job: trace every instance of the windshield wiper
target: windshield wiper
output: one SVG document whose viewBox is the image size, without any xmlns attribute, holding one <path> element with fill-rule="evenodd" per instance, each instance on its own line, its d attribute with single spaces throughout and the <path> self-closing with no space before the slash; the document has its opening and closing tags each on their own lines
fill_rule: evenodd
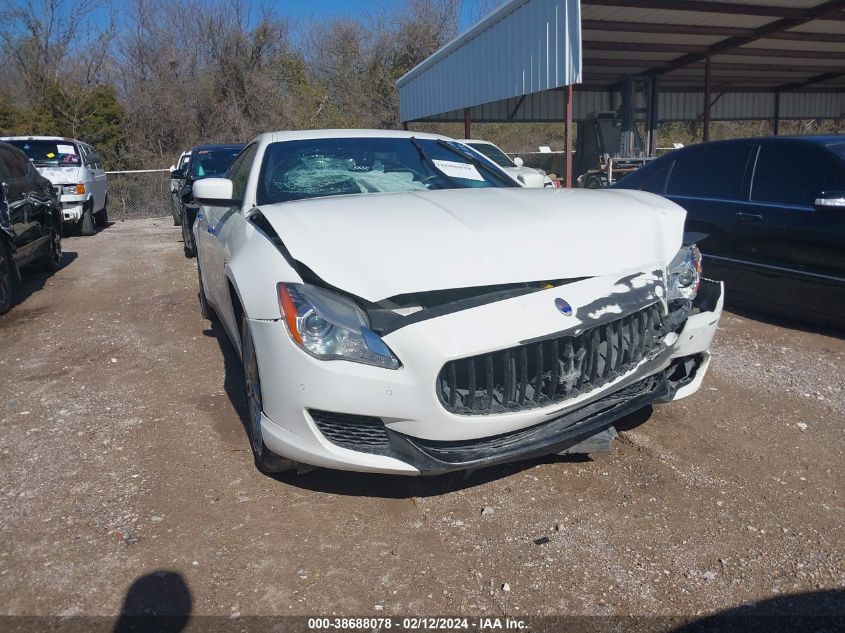
<svg viewBox="0 0 845 633">
<path fill-rule="evenodd" d="M 506 181 L 502 174 L 486 163 L 468 152 L 465 152 L 442 139 L 436 139 L 436 142 L 443 147 L 471 162 L 475 166 L 481 168 L 500 181 L 504 181 L 510 184 L 509 181 Z"/>
<path fill-rule="evenodd" d="M 415 147 L 423 163 L 428 165 L 433 174 L 443 178 L 458 188 L 457 184 L 453 178 L 449 176 L 439 169 L 433 161 L 427 154 L 422 146 L 415 137 L 411 136 L 410 140 Z"/>
</svg>

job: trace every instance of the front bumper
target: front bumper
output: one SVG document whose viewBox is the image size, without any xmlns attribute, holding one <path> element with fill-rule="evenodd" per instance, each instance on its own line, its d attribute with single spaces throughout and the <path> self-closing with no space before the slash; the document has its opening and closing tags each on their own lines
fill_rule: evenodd
<svg viewBox="0 0 845 633">
<path fill-rule="evenodd" d="M 63 222 L 71 223 L 75 223 L 81 220 L 84 210 L 84 206 L 88 199 L 85 195 L 61 195 L 60 198 L 62 209 L 62 216 Z"/>
<path fill-rule="evenodd" d="M 545 311 L 552 298 L 564 291 L 560 287 L 415 323 L 385 336 L 385 340 L 405 365 L 394 371 L 343 361 L 318 361 L 294 346 L 281 321 L 251 321 L 264 391 L 263 439 L 271 451 L 303 463 L 336 469 L 399 474 L 431 474 L 473 468 L 560 452 L 611 426 L 615 420 L 655 401 L 667 401 L 692 395 L 700 386 L 710 361 L 709 349 L 721 312 L 724 292 L 720 283 L 704 281 L 695 313 L 661 341 L 661 347 L 627 373 L 590 392 L 553 405 L 522 411 L 473 416 L 448 413 L 435 392 L 436 378 L 445 361 L 506 347 L 499 324 L 507 323 L 516 341 L 552 331 L 562 323 L 560 314 Z M 324 433 L 326 415 L 355 424 L 357 419 L 368 419 L 378 433 L 358 447 L 353 440 L 367 434 L 352 430 L 351 436 Z M 592 279 L 568 285 L 565 290 L 573 305 L 589 303 L 586 298 L 613 294 L 601 289 L 602 280 Z M 571 329 L 578 329 L 579 321 L 573 318 Z"/>
</svg>

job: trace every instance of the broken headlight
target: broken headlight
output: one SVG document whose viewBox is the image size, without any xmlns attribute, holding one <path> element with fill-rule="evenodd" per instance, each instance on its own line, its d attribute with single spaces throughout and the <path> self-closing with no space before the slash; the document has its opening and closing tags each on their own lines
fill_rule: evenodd
<svg viewBox="0 0 845 633">
<path fill-rule="evenodd" d="M 667 267 L 667 297 L 668 301 L 680 299 L 693 300 L 697 294 L 699 288 L 701 275 L 701 253 L 695 245 L 682 247 Z"/>
<path fill-rule="evenodd" d="M 380 337 L 370 329 L 367 317 L 363 310 L 348 298 L 334 292 L 311 285 L 279 283 L 277 289 L 281 313 L 292 340 L 307 353 L 321 360 L 346 360 L 396 370 L 401 364 Z"/>
</svg>

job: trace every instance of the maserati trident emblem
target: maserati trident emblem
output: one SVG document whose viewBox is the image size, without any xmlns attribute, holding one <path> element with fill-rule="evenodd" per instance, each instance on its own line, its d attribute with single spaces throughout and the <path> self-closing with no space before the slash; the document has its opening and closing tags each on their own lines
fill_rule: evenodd
<svg viewBox="0 0 845 633">
<path fill-rule="evenodd" d="M 561 298 L 555 298 L 555 305 L 559 312 L 566 316 L 572 316 L 573 310 L 571 306 L 568 302 Z"/>
</svg>

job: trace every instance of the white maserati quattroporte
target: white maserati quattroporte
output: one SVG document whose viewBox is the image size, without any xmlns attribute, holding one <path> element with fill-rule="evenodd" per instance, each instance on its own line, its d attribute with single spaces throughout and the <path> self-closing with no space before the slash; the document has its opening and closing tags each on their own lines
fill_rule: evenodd
<svg viewBox="0 0 845 633">
<path fill-rule="evenodd" d="M 684 210 L 661 197 L 636 191 L 604 190 L 521 189 L 493 163 L 449 138 L 419 133 L 361 130 L 316 130 L 261 134 L 242 151 L 224 177 L 196 181 L 192 195 L 202 204 L 194 229 L 198 253 L 200 303 L 205 317 L 216 315 L 242 357 L 250 419 L 248 431 L 257 466 L 265 472 L 311 467 L 416 475 L 466 469 L 578 449 L 627 414 L 652 403 L 685 397 L 699 389 L 710 359 L 708 351 L 722 308 L 722 285 L 701 277 L 699 250 L 683 241 Z"/>
</svg>

